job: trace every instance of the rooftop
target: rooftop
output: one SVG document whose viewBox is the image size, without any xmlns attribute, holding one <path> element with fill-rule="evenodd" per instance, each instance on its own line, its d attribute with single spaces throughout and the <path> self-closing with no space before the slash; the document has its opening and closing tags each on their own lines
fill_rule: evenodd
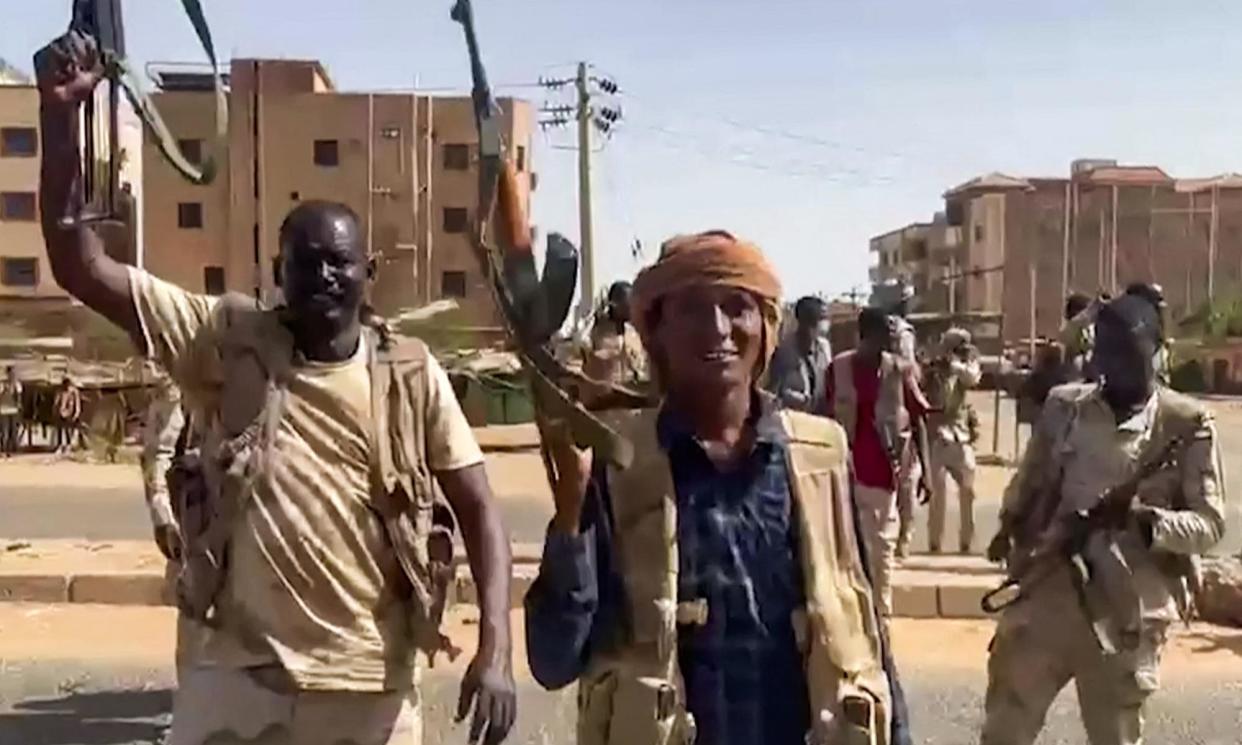
<svg viewBox="0 0 1242 745">
<path fill-rule="evenodd" d="M 1027 179 L 1014 177 L 998 172 L 993 172 L 977 177 L 955 187 L 944 194 L 945 199 L 970 192 L 981 191 L 990 191 L 1014 189 L 1026 190 L 1033 187 Z"/>
<path fill-rule="evenodd" d="M 1161 184 L 1174 180 L 1160 168 L 1155 166 L 1106 166 L 1088 170 L 1079 175 L 1079 179 L 1096 184 Z"/>
<path fill-rule="evenodd" d="M 1212 177 L 1195 179 L 1183 179 L 1177 180 L 1175 187 L 1178 192 L 1190 193 L 1207 191 L 1214 188 L 1221 189 L 1242 189 L 1242 174 L 1234 173 L 1227 173 Z"/>
</svg>

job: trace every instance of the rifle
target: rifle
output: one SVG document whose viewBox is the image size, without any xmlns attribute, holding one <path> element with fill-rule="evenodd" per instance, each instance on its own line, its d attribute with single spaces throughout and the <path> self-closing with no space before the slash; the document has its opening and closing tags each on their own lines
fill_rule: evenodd
<svg viewBox="0 0 1242 745">
<path fill-rule="evenodd" d="M 1168 440 L 1151 456 L 1143 460 L 1133 474 L 1121 483 L 1107 489 L 1096 504 L 1089 509 L 1076 511 L 1053 521 L 1029 550 L 1018 549 L 1011 560 L 1006 579 L 982 598 L 981 607 L 987 614 L 995 614 L 1028 597 L 1033 589 L 1055 573 L 1062 558 L 1069 561 L 1076 583 L 1081 587 L 1088 585 L 1094 576 L 1092 566 L 1085 554 L 1085 547 L 1092 533 L 1117 524 L 1119 517 L 1127 513 L 1143 481 L 1176 463 L 1184 438 L 1174 437 Z"/>
<path fill-rule="evenodd" d="M 455 0 L 450 17 L 463 26 L 471 65 L 473 106 L 479 138 L 479 206 L 472 236 L 474 252 L 504 321 L 507 334 L 529 378 L 541 434 L 549 421 L 564 421 L 578 447 L 589 447 L 614 466 L 627 467 L 632 459 L 632 445 L 574 399 L 569 390 L 589 389 L 604 392 L 611 403 L 630 409 L 650 405 L 646 397 L 632 391 L 589 378 L 558 361 L 548 347 L 551 337 L 563 324 L 569 312 L 578 271 L 578 250 L 564 237 L 555 233 L 549 234 L 543 277 L 538 276 L 533 256 L 531 232 L 518 189 L 516 170 L 506 158 L 500 123 L 501 112 L 490 87 L 480 53 L 470 0 Z M 555 470 L 546 451 L 543 456 L 550 480 L 556 482 Z M 489 228 L 494 211 L 499 218 L 489 238 Z"/>
<path fill-rule="evenodd" d="M 83 188 L 87 207 L 79 214 L 62 217 L 60 223 L 65 229 L 94 223 L 125 223 L 128 217 L 122 207 L 119 183 L 122 153 L 119 141 L 119 98 L 123 93 L 169 163 L 185 178 L 195 184 L 210 184 L 217 173 L 215 161 L 209 156 L 200 164 L 191 163 L 182 151 L 127 61 L 121 0 L 74 0 L 69 31 L 94 41 L 108 86 L 107 111 L 102 113 L 94 103 L 83 107 L 84 141 Z M 181 0 L 211 65 L 217 103 L 216 152 L 222 152 L 227 138 L 227 102 L 219 72 L 213 41 L 199 0 Z M 107 128 L 107 176 L 101 180 L 97 175 L 95 130 L 97 119 L 105 119 Z"/>
</svg>

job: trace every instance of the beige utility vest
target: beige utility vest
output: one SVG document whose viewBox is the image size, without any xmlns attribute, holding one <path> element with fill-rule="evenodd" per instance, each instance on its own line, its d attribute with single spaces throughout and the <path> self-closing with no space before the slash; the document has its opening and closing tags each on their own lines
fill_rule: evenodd
<svg viewBox="0 0 1242 745">
<path fill-rule="evenodd" d="M 879 372 L 880 384 L 874 419 L 882 443 L 891 460 L 900 460 L 902 438 L 909 429 L 909 419 L 905 405 L 902 361 L 892 353 L 882 352 Z M 834 418 L 843 426 L 851 444 L 855 441 L 858 417 L 858 395 L 854 381 L 854 365 L 857 354 L 855 349 L 836 355 L 833 362 Z"/>
<path fill-rule="evenodd" d="M 262 310 L 248 297 L 231 295 L 221 300 L 221 319 L 204 379 L 218 382 L 196 406 L 207 413 L 206 434 L 202 448 L 207 507 L 197 535 L 188 534 L 179 605 L 190 616 L 209 622 L 228 566 L 228 542 L 237 521 L 274 454 L 271 449 L 283 409 L 286 386 L 295 368 L 294 338 L 280 319 L 280 310 Z M 367 361 L 371 385 L 372 418 L 370 457 L 372 505 L 382 521 L 408 584 L 412 642 L 425 651 L 442 648 L 438 627 L 444 599 L 437 597 L 436 584 L 443 581 L 442 570 L 429 557 L 428 540 L 432 530 L 433 480 L 426 459 L 425 425 L 428 350 L 420 340 L 391 337 L 365 325 L 361 343 L 368 345 Z"/>
<path fill-rule="evenodd" d="M 615 527 L 614 548 L 625 590 L 628 616 L 612 648 L 595 653 L 579 683 L 579 745 L 685 745 L 694 741 L 694 723 L 686 708 L 684 688 L 678 666 L 678 623 L 702 623 L 709 610 L 703 601 L 678 604 L 677 502 L 667 454 L 659 447 L 656 432 L 657 410 L 610 413 L 610 422 L 635 445 L 635 458 L 628 469 L 610 468 L 608 478 Z M 839 425 L 829 419 L 787 411 L 780 415 L 789 439 L 788 466 L 807 605 L 793 622 L 804 653 L 813 725 L 811 742 L 838 745 L 861 743 L 883 745 L 888 742 L 891 705 L 889 682 L 882 666 L 880 622 L 874 610 L 871 588 L 860 562 L 849 492 L 846 439 Z"/>
</svg>

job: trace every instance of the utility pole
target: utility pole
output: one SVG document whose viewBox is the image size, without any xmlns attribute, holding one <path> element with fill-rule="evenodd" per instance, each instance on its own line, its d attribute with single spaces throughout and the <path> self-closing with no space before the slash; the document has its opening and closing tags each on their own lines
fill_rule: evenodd
<svg viewBox="0 0 1242 745">
<path fill-rule="evenodd" d="M 607 137 L 622 117 L 621 107 L 595 106 L 592 102 L 597 95 L 616 96 L 620 89 L 614 81 L 591 75 L 589 63 L 579 62 L 575 77 L 563 79 L 540 79 L 540 85 L 554 92 L 573 85 L 574 101 L 572 105 L 544 106 L 542 112 L 547 118 L 539 122 L 543 129 L 565 126 L 572 121 L 577 125 L 577 149 L 578 190 L 580 231 L 579 246 L 581 256 L 580 289 L 578 320 L 587 320 L 593 314 L 596 293 L 595 278 L 595 260 L 591 184 L 592 126 Z"/>
<path fill-rule="evenodd" d="M 587 75 L 587 63 L 579 62 L 576 79 L 577 99 L 579 207 L 580 231 L 580 248 L 582 259 L 581 276 L 580 319 L 589 318 L 593 311 L 595 298 L 595 273 L 591 192 L 591 139 L 590 135 L 591 119 L 591 101 Z"/>
</svg>

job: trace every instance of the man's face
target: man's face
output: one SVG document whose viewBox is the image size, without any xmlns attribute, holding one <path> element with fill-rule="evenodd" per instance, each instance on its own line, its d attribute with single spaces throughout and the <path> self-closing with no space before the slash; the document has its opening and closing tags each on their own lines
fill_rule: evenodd
<svg viewBox="0 0 1242 745">
<path fill-rule="evenodd" d="M 1145 336 L 1135 333 L 1117 321 L 1104 318 L 1096 323 L 1096 338 L 1094 352 L 1094 360 L 1104 380 L 1105 390 L 1117 401 L 1136 404 L 1144 400 L 1150 394 L 1156 375 L 1154 357 L 1157 350 L 1155 344 Z"/>
<path fill-rule="evenodd" d="M 763 345 L 764 321 L 759 302 L 749 292 L 732 287 L 688 287 L 668 297 L 663 304 L 660 321 L 656 330 L 656 340 L 664 360 L 667 387 L 674 390 L 719 390 L 736 386 L 749 386 L 758 367 Z"/>
<path fill-rule="evenodd" d="M 360 238 L 357 224 L 346 216 L 326 216 L 298 231 L 296 236 L 282 243 L 281 284 L 287 305 L 297 319 L 324 323 L 338 328 L 356 319 L 361 306 L 370 269 Z"/>
<path fill-rule="evenodd" d="M 829 320 L 822 311 L 806 314 L 797 320 L 797 332 L 800 339 L 807 344 L 813 343 L 817 339 L 829 337 Z"/>
</svg>

